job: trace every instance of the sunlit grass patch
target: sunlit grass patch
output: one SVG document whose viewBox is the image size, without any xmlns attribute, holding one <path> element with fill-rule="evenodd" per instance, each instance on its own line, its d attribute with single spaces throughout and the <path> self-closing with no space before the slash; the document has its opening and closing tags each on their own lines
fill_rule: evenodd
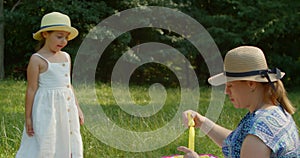
<svg viewBox="0 0 300 158">
<path fill-rule="evenodd" d="M 94 123 L 97 125 L 98 114 L 101 109 L 109 120 L 118 126 L 129 131 L 140 132 L 147 132 L 160 129 L 167 125 L 173 118 L 180 107 L 180 98 L 182 93 L 180 88 L 166 88 L 165 91 L 167 95 L 163 106 L 158 112 L 150 116 L 144 117 L 135 116 L 128 113 L 121 108 L 116 101 L 115 97 L 109 84 L 100 83 L 96 83 L 94 87 L 84 86 L 86 87 L 75 87 L 76 95 L 79 100 L 82 104 L 81 106 L 85 114 L 86 124 L 80 128 L 83 139 L 84 147 L 84 156 L 88 158 L 97 158 L 101 157 L 105 158 L 116 157 L 154 157 L 160 157 L 165 155 L 182 154 L 175 149 L 179 146 L 188 144 L 188 130 L 168 144 L 160 148 L 151 151 L 139 152 L 133 152 L 116 149 L 99 140 L 90 128 L 89 124 Z M 6 80 L 0 82 L 0 145 L 0 158 L 13 158 L 18 150 L 24 126 L 24 106 L 26 82 L 22 81 Z M 226 98 L 221 114 L 216 122 L 230 129 L 234 129 L 247 111 L 234 108 L 230 102 Z M 223 157 L 220 149 L 207 137 L 201 137 L 197 128 L 196 133 L 195 148 L 198 153 L 210 153 L 220 157 Z M 132 101 L 139 106 L 147 106 L 151 102 L 151 98 L 149 94 L 149 86 L 133 86 L 130 86 L 130 93 Z M 198 110 L 201 114 L 205 113 L 210 102 L 211 92 L 211 87 L 200 87 L 200 96 Z M 291 100 L 299 109 L 293 116 L 298 126 L 300 125 L 300 115 L 299 110 L 300 100 L 299 96 L 300 92 L 294 89 L 289 95 Z M 165 139 L 161 135 L 157 135 L 157 141 Z M 171 127 L 168 134 L 173 134 L 174 131 Z M 182 126 L 178 120 L 178 126 Z M 96 96 L 91 97 L 92 94 Z M 106 133 L 108 138 L 108 133 Z"/>
</svg>

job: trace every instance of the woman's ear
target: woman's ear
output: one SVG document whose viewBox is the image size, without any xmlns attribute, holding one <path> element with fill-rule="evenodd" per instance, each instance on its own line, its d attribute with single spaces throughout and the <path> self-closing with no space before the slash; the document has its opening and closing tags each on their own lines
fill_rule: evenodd
<svg viewBox="0 0 300 158">
<path fill-rule="evenodd" d="M 253 81 L 247 81 L 247 84 L 251 90 L 255 90 L 257 86 L 257 82 Z"/>
</svg>

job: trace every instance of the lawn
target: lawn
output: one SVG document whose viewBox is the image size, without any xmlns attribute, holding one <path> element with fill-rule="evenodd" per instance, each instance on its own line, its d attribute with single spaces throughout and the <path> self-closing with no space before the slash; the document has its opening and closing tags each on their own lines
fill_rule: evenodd
<svg viewBox="0 0 300 158">
<path fill-rule="evenodd" d="M 136 157 L 141 158 L 147 157 L 152 158 L 158 158 L 165 155 L 182 154 L 175 149 L 179 146 L 188 144 L 188 133 L 187 129 L 183 134 L 175 137 L 170 143 L 164 144 L 166 134 L 172 136 L 177 134 L 174 131 L 175 127 L 156 135 L 148 140 L 158 140 L 147 144 L 147 140 L 141 136 L 139 145 L 136 140 L 131 140 L 133 147 L 128 149 L 134 149 L 134 145 L 138 149 L 144 149 L 151 145 L 155 147 L 156 144 L 163 145 L 152 150 L 148 151 L 140 151 L 126 150 L 128 145 L 121 141 L 128 141 L 132 137 L 121 132 L 117 135 L 113 135 L 115 127 L 119 127 L 128 131 L 134 131 L 131 133 L 147 132 L 151 132 L 162 128 L 172 121 L 172 119 L 180 107 L 180 89 L 176 88 L 170 88 L 166 89 L 167 98 L 163 100 L 163 96 L 157 96 L 162 98 L 155 101 L 163 101 L 164 104 L 157 112 L 150 116 L 139 117 L 130 115 L 122 110 L 114 98 L 109 84 L 97 83 L 95 93 L 97 97 L 95 101 L 90 101 L 88 95 L 92 91 L 82 90 L 75 90 L 78 97 L 85 114 L 86 122 L 81 129 L 84 145 L 84 156 L 88 158 Z M 1 114 L 0 121 L 0 137 L 0 158 L 10 158 L 14 157 L 19 147 L 24 124 L 24 104 L 26 81 L 5 80 L 0 82 L 0 110 Z M 246 112 L 245 110 L 240 110 L 234 109 L 227 99 L 217 122 L 218 123 L 230 129 L 235 128 L 239 121 Z M 199 130 L 195 130 L 197 131 L 195 148 L 198 153 L 210 153 L 222 157 L 221 149 L 216 146 L 208 137 L 202 137 Z M 131 98 L 138 104 L 142 106 L 150 103 L 151 98 L 148 94 L 149 87 L 145 86 L 130 86 Z M 210 101 L 210 97 L 211 89 L 207 87 L 200 87 L 200 95 L 198 111 L 205 113 Z M 289 92 L 289 96 L 294 105 L 300 107 L 300 91 L 293 90 Z M 300 125 L 300 113 L 299 111 L 293 116 L 298 126 Z M 119 141 L 119 144 L 125 144 L 120 146 L 108 145 L 108 141 Z M 109 129 L 112 131 L 107 131 L 104 124 L 98 122 L 110 123 L 113 127 Z M 103 121 L 103 115 L 100 116 L 99 112 L 105 114 L 105 119 L 111 121 Z M 101 140 L 109 137 L 109 140 L 101 141 Z M 178 127 L 182 126 L 179 120 Z M 96 103 L 102 106 L 92 105 Z M 123 147 L 125 150 L 119 150 Z"/>
</svg>

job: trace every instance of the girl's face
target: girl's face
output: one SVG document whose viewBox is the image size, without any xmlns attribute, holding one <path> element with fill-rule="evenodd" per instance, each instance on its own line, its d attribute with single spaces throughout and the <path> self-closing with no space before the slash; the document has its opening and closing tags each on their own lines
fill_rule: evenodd
<svg viewBox="0 0 300 158">
<path fill-rule="evenodd" d="M 44 32 L 43 35 L 45 39 L 45 46 L 48 47 L 49 50 L 54 53 L 58 52 L 66 46 L 68 42 L 68 37 L 69 33 L 64 31 L 54 31 L 50 32 Z"/>
<path fill-rule="evenodd" d="M 230 100 L 233 104 L 235 108 L 250 108 L 251 104 L 252 103 L 254 98 L 252 97 L 251 93 L 251 89 L 249 85 L 250 82 L 248 81 L 232 81 L 226 83 L 226 87 L 225 92 L 228 96 Z"/>
</svg>

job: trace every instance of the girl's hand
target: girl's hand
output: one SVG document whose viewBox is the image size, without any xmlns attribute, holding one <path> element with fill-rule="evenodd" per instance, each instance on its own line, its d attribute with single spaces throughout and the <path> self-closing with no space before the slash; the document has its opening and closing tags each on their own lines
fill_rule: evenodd
<svg viewBox="0 0 300 158">
<path fill-rule="evenodd" d="M 78 109 L 78 112 L 80 125 L 83 125 L 84 123 L 84 116 L 82 111 L 80 107 L 78 106 L 77 105 Z"/>
<path fill-rule="evenodd" d="M 29 137 L 32 137 L 34 134 L 33 126 L 32 119 L 30 118 L 26 118 L 26 122 L 25 127 L 26 125 L 26 132 Z"/>
<path fill-rule="evenodd" d="M 192 118 L 194 119 L 195 125 L 194 127 L 198 127 L 197 128 L 201 126 L 201 124 L 205 121 L 205 117 L 199 114 L 199 113 L 192 110 L 188 110 L 184 112 L 183 112 L 182 116 L 184 125 L 187 127 L 188 127 L 188 121 L 189 123 L 188 118 L 188 113 L 190 113 Z"/>
<path fill-rule="evenodd" d="M 186 147 L 182 146 L 181 146 L 176 149 L 179 151 L 181 151 L 185 153 L 184 158 L 198 158 L 199 157 L 197 153 L 190 149 Z"/>
</svg>

